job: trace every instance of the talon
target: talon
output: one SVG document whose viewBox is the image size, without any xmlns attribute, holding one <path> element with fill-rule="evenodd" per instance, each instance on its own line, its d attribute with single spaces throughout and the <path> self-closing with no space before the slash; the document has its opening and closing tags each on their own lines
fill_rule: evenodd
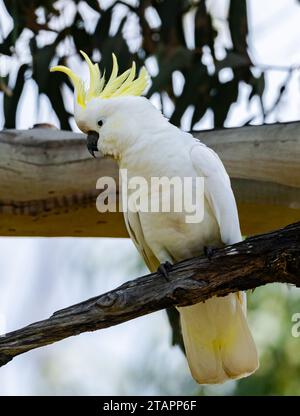
<svg viewBox="0 0 300 416">
<path fill-rule="evenodd" d="M 157 273 L 159 273 L 164 276 L 167 281 L 171 280 L 170 279 L 169 276 L 168 271 L 172 269 L 172 264 L 168 261 L 165 262 L 160 264 L 157 270 Z"/>
<path fill-rule="evenodd" d="M 215 247 L 209 246 L 204 246 L 203 251 L 205 256 L 210 260 L 212 257 L 215 249 L 213 248 Z"/>
</svg>

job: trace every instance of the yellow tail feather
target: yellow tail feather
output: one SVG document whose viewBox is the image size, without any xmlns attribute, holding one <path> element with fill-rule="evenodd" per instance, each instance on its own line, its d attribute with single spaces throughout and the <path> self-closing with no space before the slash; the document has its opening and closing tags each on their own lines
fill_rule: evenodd
<svg viewBox="0 0 300 416">
<path fill-rule="evenodd" d="M 248 326 L 245 314 L 245 305 L 246 299 L 243 299 L 243 293 L 231 294 L 225 297 L 215 297 L 195 305 L 179 308 L 181 319 L 181 325 L 187 357 L 191 372 L 195 380 L 201 384 L 219 384 L 231 379 L 236 379 L 244 377 L 254 372 L 259 367 L 257 350 Z"/>
</svg>

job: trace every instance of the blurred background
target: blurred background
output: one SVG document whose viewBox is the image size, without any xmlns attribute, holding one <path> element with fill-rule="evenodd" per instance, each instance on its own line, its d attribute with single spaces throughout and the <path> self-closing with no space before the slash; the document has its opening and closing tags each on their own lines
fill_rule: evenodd
<svg viewBox="0 0 300 416">
<path fill-rule="evenodd" d="M 171 122 L 187 130 L 300 120 L 300 57 L 299 38 L 300 2 L 295 0 L 148 0 L 134 1 L 84 0 L 34 1 L 0 0 L 0 127 L 26 129 L 40 122 L 49 122 L 63 129 L 77 130 L 72 115 L 73 92 L 67 78 L 58 73 L 49 74 L 48 66 L 63 62 L 84 75 L 88 73 L 77 52 L 81 48 L 110 73 L 111 53 L 116 52 L 122 70 L 128 69 L 133 58 L 140 66 L 146 65 L 153 79 L 147 95 Z M 0 370 L 0 395 L 39 395 L 82 394 L 105 395 L 166 394 L 233 395 L 300 394 L 300 339 L 292 336 L 292 314 L 300 312 L 299 289 L 274 284 L 249 293 L 249 321 L 260 352 L 261 365 L 256 374 L 240 381 L 212 387 L 201 387 L 192 380 L 180 347 L 172 345 L 172 336 L 166 315 L 163 311 L 108 329 L 75 337 L 16 358 Z M 125 281 L 147 272 L 131 241 L 126 239 L 51 238 L 0 238 L 0 324 L 2 333 L 47 317 L 55 310 L 111 289 Z"/>
</svg>

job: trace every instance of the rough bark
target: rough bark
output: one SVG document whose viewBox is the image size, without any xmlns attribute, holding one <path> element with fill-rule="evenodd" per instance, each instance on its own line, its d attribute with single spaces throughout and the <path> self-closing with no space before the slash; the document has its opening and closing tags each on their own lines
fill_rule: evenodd
<svg viewBox="0 0 300 416">
<path fill-rule="evenodd" d="M 116 325 L 127 321 L 174 305 L 183 306 L 203 301 L 213 296 L 223 296 L 231 292 L 250 289 L 274 282 L 286 283 L 300 286 L 300 222 L 274 232 L 249 238 L 243 242 L 220 249 L 215 250 L 210 258 L 198 257 L 183 261 L 174 265 L 169 273 L 169 280 L 157 273 L 153 273 L 128 282 L 109 292 L 56 312 L 48 319 L 33 324 L 0 337 L 0 365 L 4 365 L 18 355 L 29 351 L 87 331 L 92 331 Z"/>
</svg>

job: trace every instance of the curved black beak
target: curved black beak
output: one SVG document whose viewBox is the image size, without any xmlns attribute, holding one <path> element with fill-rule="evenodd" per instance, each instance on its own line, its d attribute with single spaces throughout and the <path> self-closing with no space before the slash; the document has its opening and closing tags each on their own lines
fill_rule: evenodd
<svg viewBox="0 0 300 416">
<path fill-rule="evenodd" d="M 95 157 L 94 152 L 99 150 L 98 149 L 97 145 L 99 138 L 99 134 L 95 131 L 89 131 L 87 135 L 87 148 L 90 153 L 93 157 Z"/>
</svg>

